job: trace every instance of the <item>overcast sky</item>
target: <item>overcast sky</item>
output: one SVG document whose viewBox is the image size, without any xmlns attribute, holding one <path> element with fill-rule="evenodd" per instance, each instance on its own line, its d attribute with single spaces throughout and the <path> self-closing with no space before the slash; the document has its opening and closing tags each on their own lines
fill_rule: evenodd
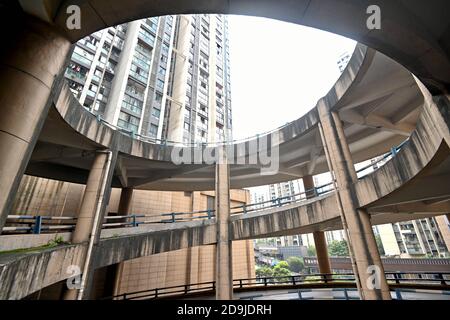
<svg viewBox="0 0 450 320">
<path fill-rule="evenodd" d="M 233 138 L 244 138 L 276 128 L 301 116 L 311 109 L 320 98 L 325 95 L 339 77 L 340 73 L 337 64 L 338 57 L 346 51 L 352 53 L 356 43 L 352 40 L 323 31 L 288 23 L 269 19 L 243 16 L 229 16 L 232 106 L 233 114 Z"/>
</svg>

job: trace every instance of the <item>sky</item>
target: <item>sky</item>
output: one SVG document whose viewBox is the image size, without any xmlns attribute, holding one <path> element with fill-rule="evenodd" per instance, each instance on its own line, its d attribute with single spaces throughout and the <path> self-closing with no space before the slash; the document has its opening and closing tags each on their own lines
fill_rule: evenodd
<svg viewBox="0 0 450 320">
<path fill-rule="evenodd" d="M 300 117 L 313 108 L 318 100 L 325 95 L 339 77 L 340 73 L 337 64 L 338 57 L 346 51 L 352 53 L 356 44 L 355 41 L 330 33 L 307 27 L 270 19 L 244 16 L 229 16 L 230 56 L 231 82 L 233 122 L 233 139 L 239 139 L 248 137 L 274 129 Z"/>
</svg>

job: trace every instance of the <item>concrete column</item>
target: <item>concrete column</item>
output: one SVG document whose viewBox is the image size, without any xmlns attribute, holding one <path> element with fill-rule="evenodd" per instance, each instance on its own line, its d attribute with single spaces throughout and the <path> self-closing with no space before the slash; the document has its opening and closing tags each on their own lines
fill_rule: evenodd
<svg viewBox="0 0 450 320">
<path fill-rule="evenodd" d="M 22 177 L 24 173 L 50 106 L 48 102 L 54 80 L 62 67 L 70 47 L 70 42 L 64 38 L 50 26 L 30 16 L 24 15 L 22 18 L 18 17 L 13 24 L 10 20 L 0 22 L 5 31 L 2 40 L 3 44 L 0 50 L 0 179 L 0 234 L 11 208 Z"/>
<path fill-rule="evenodd" d="M 127 30 L 125 39 L 118 63 L 115 68 L 114 78 L 111 85 L 110 95 L 109 95 L 107 104 L 105 105 L 104 118 L 107 122 L 115 125 L 117 123 L 119 116 L 122 102 L 127 83 L 124 79 L 127 79 L 134 55 L 132 53 L 138 41 L 138 37 L 141 21 L 137 20 L 127 24 Z"/>
<path fill-rule="evenodd" d="M 120 197 L 118 210 L 117 215 L 122 216 L 131 215 L 131 208 L 133 193 L 133 188 L 127 187 L 121 188 L 121 193 Z M 113 295 L 117 295 L 119 291 L 120 287 L 122 273 L 125 263 L 121 262 L 114 265 L 115 271 L 115 278 L 113 286 Z M 124 219 L 118 219 L 122 222 L 130 222 L 130 220 Z M 111 272 L 113 269 L 111 267 Z"/>
<path fill-rule="evenodd" d="M 179 19 L 179 26 L 178 37 L 176 45 L 173 49 L 173 51 L 176 55 L 174 70 L 173 84 L 172 88 L 171 107 L 169 115 L 167 140 L 174 141 L 183 141 L 184 111 L 186 97 L 187 81 L 189 66 L 188 58 L 189 56 L 191 29 L 192 28 L 189 16 L 180 15 L 177 19 Z"/>
<path fill-rule="evenodd" d="M 219 151 L 219 147 L 216 151 L 221 153 L 220 157 L 221 161 L 216 164 L 215 211 L 217 223 L 216 266 L 216 299 L 221 300 L 233 300 L 233 286 L 232 263 L 232 243 L 229 232 L 230 214 L 230 202 L 229 165 L 228 165 L 224 148 Z"/>
<path fill-rule="evenodd" d="M 384 270 L 378 250 L 370 221 L 370 216 L 365 209 L 358 209 L 358 200 L 354 188 L 354 184 L 357 180 L 356 174 L 348 145 L 341 122 L 337 113 L 331 112 L 322 100 L 319 104 L 318 110 L 323 133 L 324 143 L 327 147 L 332 167 L 335 176 L 338 189 L 337 196 L 338 205 L 342 208 L 342 214 L 343 224 L 347 230 L 350 253 L 352 256 L 354 267 L 354 272 L 357 277 L 358 286 L 362 300 L 386 300 L 391 299 L 389 288 L 385 279 Z M 378 274 L 374 276 L 374 270 L 378 270 Z"/>
<path fill-rule="evenodd" d="M 319 268 L 319 272 L 322 274 L 331 274 L 331 267 L 327 248 L 327 244 L 325 234 L 323 231 L 314 231 L 313 234 L 314 241 Z M 331 279 L 331 276 L 326 277 Z"/>
<path fill-rule="evenodd" d="M 121 189 L 121 193 L 119 203 L 118 211 L 118 215 L 129 215 L 131 212 L 131 208 L 133 193 L 133 188 L 127 187 Z"/>
<path fill-rule="evenodd" d="M 302 178 L 303 184 L 305 190 L 305 194 L 307 199 L 314 198 L 315 196 L 314 188 L 315 188 L 313 177 L 311 175 L 307 175 Z"/>
<path fill-rule="evenodd" d="M 100 151 L 96 155 L 88 177 L 80 209 L 77 218 L 77 223 L 74 231 L 72 235 L 72 243 L 80 243 L 88 241 L 92 231 L 96 212 L 99 212 L 99 216 L 97 229 L 101 229 L 101 225 L 103 221 L 105 211 L 109 198 L 111 187 L 111 182 L 114 166 L 110 163 L 108 163 L 108 153 Z M 101 187 L 106 183 L 106 189 Z"/>
<path fill-rule="evenodd" d="M 314 241 L 319 269 L 320 274 L 331 274 L 331 266 L 328 253 L 326 240 L 324 231 L 314 231 L 313 234 Z M 305 191 L 310 190 L 314 190 L 315 187 L 313 177 L 309 175 L 302 178 Z M 306 192 L 306 198 L 311 198 L 315 196 L 315 192 Z"/>
<path fill-rule="evenodd" d="M 93 270 L 91 270 L 92 261 L 95 255 L 93 246 L 97 243 L 100 237 L 101 228 L 111 191 L 111 182 L 114 170 L 114 165 L 116 158 L 116 152 L 108 151 L 99 151 L 96 154 L 89 174 L 80 209 L 77 218 L 77 223 L 74 231 L 72 235 L 72 243 L 89 243 L 85 256 L 82 260 L 85 265 L 79 266 L 83 274 L 83 278 L 86 275 L 83 297 L 89 297 L 89 291 L 91 283 Z M 69 300 L 75 300 L 79 294 L 77 289 L 67 290 L 64 295 L 64 299 Z"/>
</svg>

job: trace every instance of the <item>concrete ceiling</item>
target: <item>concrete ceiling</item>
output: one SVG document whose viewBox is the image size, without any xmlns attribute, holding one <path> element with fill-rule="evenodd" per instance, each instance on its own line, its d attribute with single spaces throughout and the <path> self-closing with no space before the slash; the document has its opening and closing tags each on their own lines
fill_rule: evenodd
<svg viewBox="0 0 450 320">
<path fill-rule="evenodd" d="M 308 26 L 346 36 L 377 50 L 401 63 L 417 76 L 434 93 L 448 92 L 450 87 L 450 2 L 446 0 L 425 1 L 421 0 L 379 0 L 375 3 L 380 7 L 381 21 L 381 29 L 368 30 L 367 21 L 369 16 L 367 12 L 368 6 L 374 4 L 370 1 L 352 0 L 260 0 L 256 3 L 251 0 L 167 0 L 163 1 L 145 0 L 76 0 L 17 0 L 24 12 L 56 25 L 70 40 L 74 42 L 100 29 L 138 19 L 169 14 L 185 14 L 208 13 L 235 14 L 267 17 Z M 81 28 L 69 30 L 66 23 L 72 12 L 66 9 L 73 4 L 78 5 L 82 14 Z M 7 8 L 12 7 L 4 0 L 0 1 Z"/>
</svg>

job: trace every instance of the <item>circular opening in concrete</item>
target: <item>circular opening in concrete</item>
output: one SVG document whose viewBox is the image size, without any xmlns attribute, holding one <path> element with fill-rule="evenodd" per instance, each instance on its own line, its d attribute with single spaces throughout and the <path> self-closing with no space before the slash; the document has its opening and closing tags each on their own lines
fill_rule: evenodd
<svg viewBox="0 0 450 320">
<path fill-rule="evenodd" d="M 349 60 L 356 45 L 355 41 L 323 31 L 286 22 L 263 18 L 243 16 L 202 15 L 192 16 L 184 15 L 148 18 L 101 30 L 78 41 L 72 54 L 65 76 L 74 95 L 85 108 L 106 122 L 120 130 L 161 142 L 165 140 L 177 142 L 202 142 L 240 140 L 265 133 L 299 118 L 315 106 L 316 102 L 327 93 L 339 77 Z"/>
</svg>

